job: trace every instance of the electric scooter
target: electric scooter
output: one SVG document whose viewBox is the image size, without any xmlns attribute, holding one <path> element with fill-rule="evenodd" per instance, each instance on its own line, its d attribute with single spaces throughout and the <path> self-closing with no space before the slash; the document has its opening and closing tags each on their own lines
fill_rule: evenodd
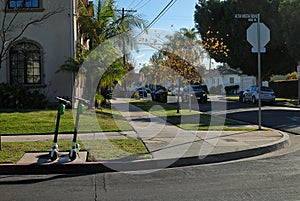
<svg viewBox="0 0 300 201">
<path fill-rule="evenodd" d="M 51 161 L 55 161 L 58 157 L 58 143 L 57 145 L 58 137 L 58 132 L 59 128 L 60 120 L 61 115 L 63 115 L 65 111 L 65 106 L 67 105 L 71 105 L 71 102 L 62 98 L 58 97 L 55 98 L 58 100 L 59 100 L 59 105 L 57 111 L 57 115 L 55 131 L 54 136 L 53 145 L 51 151 L 49 153 L 49 158 Z"/>
<path fill-rule="evenodd" d="M 78 130 L 79 120 L 80 114 L 82 114 L 84 110 L 84 106 L 85 104 L 87 105 L 91 102 L 87 100 L 82 98 L 75 97 L 76 100 L 78 100 L 78 104 L 77 109 L 75 122 L 74 133 L 72 143 L 72 148 L 69 152 L 69 158 L 71 161 L 75 160 L 80 149 L 80 147 L 78 143 L 77 142 L 77 138 Z"/>
</svg>

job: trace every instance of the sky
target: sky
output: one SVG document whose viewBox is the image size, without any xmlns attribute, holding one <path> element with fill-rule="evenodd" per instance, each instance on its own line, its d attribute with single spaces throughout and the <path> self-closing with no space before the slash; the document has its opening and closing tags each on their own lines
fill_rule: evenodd
<svg viewBox="0 0 300 201">
<path fill-rule="evenodd" d="M 168 30 L 177 31 L 181 28 L 194 28 L 194 16 L 195 6 L 198 0 L 176 0 L 174 4 L 167 11 L 151 28 L 168 29 Z M 120 9 L 122 8 L 126 9 L 130 9 L 137 10 L 137 14 L 139 14 L 142 18 L 147 20 L 150 23 L 168 4 L 171 0 L 116 0 L 116 6 Z"/>
<path fill-rule="evenodd" d="M 146 38 L 150 40 L 147 41 L 159 41 L 163 43 L 163 38 L 167 35 L 171 35 L 175 32 L 180 30 L 180 28 L 186 28 L 190 29 L 195 27 L 194 20 L 195 5 L 198 3 L 198 0 L 176 0 L 172 1 L 175 2 L 150 28 L 148 34 L 144 34 L 138 37 L 142 38 Z M 146 20 L 148 24 L 153 21 L 170 2 L 173 2 L 170 0 L 115 0 L 116 5 L 117 9 L 136 10 L 135 14 L 139 15 L 142 19 Z M 149 58 L 156 50 L 148 45 L 139 45 L 139 52 L 132 52 L 134 63 L 137 69 L 142 68 L 140 67 L 149 63 Z M 207 61 L 203 62 L 206 66 Z M 95 3 L 98 0 L 94 0 Z"/>
</svg>

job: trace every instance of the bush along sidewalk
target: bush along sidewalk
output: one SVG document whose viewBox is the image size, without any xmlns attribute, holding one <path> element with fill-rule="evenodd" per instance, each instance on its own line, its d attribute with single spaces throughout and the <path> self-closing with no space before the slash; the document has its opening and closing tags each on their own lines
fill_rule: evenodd
<svg viewBox="0 0 300 201">
<path fill-rule="evenodd" d="M 31 91 L 27 88 L 22 85 L 18 84 L 14 84 L 0 83 L 0 108 L 7 109 L 39 109 L 44 108 L 46 107 L 48 102 L 46 96 L 42 93 L 37 90 L 33 91 Z"/>
</svg>

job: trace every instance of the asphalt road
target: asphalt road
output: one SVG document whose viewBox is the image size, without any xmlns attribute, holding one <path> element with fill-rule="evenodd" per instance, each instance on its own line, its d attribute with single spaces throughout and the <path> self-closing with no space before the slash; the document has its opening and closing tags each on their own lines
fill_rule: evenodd
<svg viewBox="0 0 300 201">
<path fill-rule="evenodd" d="M 227 101 L 223 98 L 215 98 L 217 97 L 211 99 L 209 103 L 199 105 L 194 104 L 192 109 L 198 109 L 201 111 L 209 113 L 209 114 L 225 116 L 231 119 L 238 120 L 252 124 L 258 125 L 258 106 L 250 103 L 242 103 L 234 101 Z M 262 126 L 276 129 L 295 134 L 300 134 L 300 108 L 285 107 L 279 106 L 274 105 L 274 106 L 263 104 L 262 107 Z"/>
<path fill-rule="evenodd" d="M 275 201 L 290 200 L 299 200 L 300 194 L 300 151 L 296 151 L 288 154 L 279 155 L 279 154 L 266 158 L 211 165 L 195 166 L 161 170 L 149 173 L 144 172 L 126 173 L 115 173 L 84 175 L 22 175 L 0 176 L 0 189 L 1 201 L 21 200 L 42 200 L 46 201 L 59 200 L 71 200 L 82 201 L 90 200 L 125 201 L 155 200 L 172 201 L 176 200 L 185 201 L 199 201 L 203 200 L 208 201 L 226 201 L 255 200 L 259 201 L 270 200 Z"/>
</svg>

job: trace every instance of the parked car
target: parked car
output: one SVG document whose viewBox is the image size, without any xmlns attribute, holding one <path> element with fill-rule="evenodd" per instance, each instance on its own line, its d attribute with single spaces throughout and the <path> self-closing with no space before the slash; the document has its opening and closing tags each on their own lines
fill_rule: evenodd
<svg viewBox="0 0 300 201">
<path fill-rule="evenodd" d="M 140 87 L 136 89 L 136 93 L 137 91 L 139 95 L 141 97 L 147 97 L 148 90 L 146 90 L 148 89 L 144 87 Z"/>
<path fill-rule="evenodd" d="M 256 86 L 252 86 L 248 89 L 242 93 L 242 102 L 251 102 L 255 104 L 258 101 L 259 97 L 259 91 L 258 86 L 254 85 Z M 275 103 L 275 94 L 272 88 L 264 86 L 262 86 L 261 89 L 261 95 L 260 95 L 262 103 L 263 102 L 267 102 L 273 104 Z"/>
<path fill-rule="evenodd" d="M 152 102 L 153 101 L 155 101 L 163 103 L 167 103 L 168 90 L 165 87 L 161 86 L 158 85 L 151 93 Z"/>
<path fill-rule="evenodd" d="M 196 100 L 197 98 L 198 103 L 206 103 L 208 98 L 207 97 L 207 91 L 206 93 L 200 85 L 188 85 L 184 87 L 183 91 L 185 98 L 185 100 L 188 100 L 188 97 L 191 96 L 195 96 Z"/>
</svg>

